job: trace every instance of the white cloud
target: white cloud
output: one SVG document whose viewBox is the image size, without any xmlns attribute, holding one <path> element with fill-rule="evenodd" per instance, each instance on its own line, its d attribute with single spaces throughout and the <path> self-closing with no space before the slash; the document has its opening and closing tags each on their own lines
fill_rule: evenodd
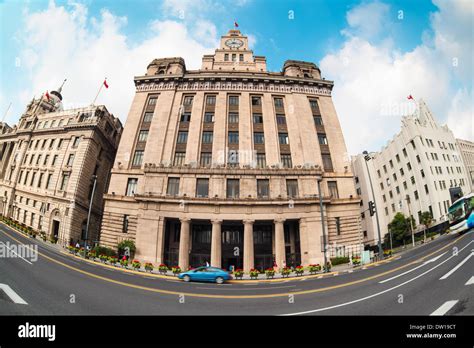
<svg viewBox="0 0 474 348">
<path fill-rule="evenodd" d="M 377 2 L 368 3 L 357 6 L 347 12 L 346 18 L 350 27 L 342 31 L 343 34 L 349 36 L 360 36 L 368 38 L 372 38 L 380 35 L 382 31 L 387 28 L 388 24 L 386 18 L 390 7 L 383 3 Z"/>
<path fill-rule="evenodd" d="M 145 73 L 147 65 L 155 58 L 180 56 L 184 58 L 188 69 L 196 69 L 200 67 L 202 55 L 212 52 L 217 41 L 216 29 L 210 22 L 198 21 L 191 26 L 172 20 L 154 21 L 142 30 L 149 31 L 149 37 L 130 46 L 123 30 L 127 24 L 127 18 L 116 16 L 107 10 L 102 10 L 99 18 L 90 18 L 87 7 L 80 4 L 57 6 L 52 1 L 46 10 L 33 13 L 25 13 L 24 21 L 26 25 L 22 34 L 23 49 L 22 60 L 28 71 L 28 83 L 18 96 L 20 105 L 25 105 L 33 96 L 58 87 L 64 78 L 68 79 L 63 91 L 65 107 L 78 107 L 90 104 L 104 78 L 107 77 L 110 88 L 102 91 L 96 103 L 105 104 L 109 110 L 125 121 L 134 93 L 133 77 Z"/>
<path fill-rule="evenodd" d="M 385 18 L 379 16 L 389 11 L 378 2 L 373 4 L 364 4 L 349 11 L 350 27 L 343 32 L 348 38 L 340 49 L 325 56 L 320 63 L 323 76 L 335 81 L 333 96 L 345 137 L 349 152 L 358 153 L 364 150 L 377 150 L 396 134 L 400 128 L 400 116 L 408 114 L 410 104 L 406 98 L 410 93 L 416 98 L 423 98 L 439 122 L 443 123 L 447 122 L 456 136 L 473 139 L 472 126 L 472 76 L 462 79 L 458 76 L 460 71 L 452 65 L 451 57 L 454 51 L 460 62 L 468 61 L 472 46 L 469 35 L 462 31 L 470 31 L 466 19 L 466 12 L 473 11 L 461 3 L 444 4 L 432 18 L 433 39 L 429 37 L 423 44 L 407 52 L 401 52 L 395 49 L 393 42 L 388 37 L 375 44 L 372 39 L 386 24 L 381 24 Z M 458 23 L 464 25 L 464 29 L 454 29 L 448 23 Z M 375 18 L 370 26 L 362 22 L 364 17 L 366 21 Z M 464 74 L 471 68 L 463 65 Z M 440 38 L 449 38 L 447 41 Z"/>
</svg>

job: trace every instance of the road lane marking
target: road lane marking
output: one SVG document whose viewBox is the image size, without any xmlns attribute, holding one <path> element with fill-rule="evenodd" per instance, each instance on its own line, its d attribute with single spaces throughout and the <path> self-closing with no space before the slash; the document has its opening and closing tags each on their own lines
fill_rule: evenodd
<svg viewBox="0 0 474 348">
<path fill-rule="evenodd" d="M 450 309 L 454 307 L 458 301 L 459 300 L 452 300 L 446 302 L 436 310 L 432 313 L 431 312 L 430 316 L 442 316 L 447 313 Z"/>
<path fill-rule="evenodd" d="M 419 275 L 413 278 L 402 283 L 385 290 L 379 292 L 362 298 L 332 306 L 311 310 L 300 312 L 295 313 L 281 314 L 283 316 L 290 316 L 306 314 L 324 311 L 345 306 L 360 302 L 378 296 L 405 285 L 421 277 L 435 269 L 451 259 L 454 255 L 450 256 L 450 257 Z M 474 240 L 471 241 L 465 246 L 458 251 L 459 252 L 468 247 L 471 242 L 474 242 Z"/>
<path fill-rule="evenodd" d="M 384 283 L 402 276 L 412 272 L 428 264 L 436 261 L 447 253 L 447 252 L 444 253 L 432 259 L 426 261 L 422 264 L 412 269 L 397 275 L 387 279 L 380 281 L 379 284 L 383 284 Z"/>
<path fill-rule="evenodd" d="M 285 288 L 291 288 L 297 286 L 295 285 L 291 285 L 287 286 L 282 286 L 269 288 L 265 288 L 259 287 L 261 288 L 236 288 L 232 289 L 228 288 L 220 288 L 222 289 L 217 288 L 197 287 L 195 288 L 198 289 L 214 290 L 233 291 L 243 291 L 262 290 L 276 289 Z M 226 285 L 231 285 L 229 284 L 228 284 Z M 297 289 L 295 290 L 300 290 L 298 289 Z"/>
<path fill-rule="evenodd" d="M 32 263 L 24 258 L 9 247 L 4 243 L 5 242 L 0 241 L 1 244 L 3 245 L 13 253 L 15 254 L 26 262 L 30 264 L 31 266 L 32 264 Z"/>
<path fill-rule="evenodd" d="M 231 299 L 259 299 L 266 298 L 287 297 L 290 293 L 267 294 L 255 295 L 231 295 L 209 294 L 187 293 L 189 292 L 167 290 L 156 288 L 154 288 L 128 283 L 105 277 L 71 266 L 39 252 L 38 254 L 54 263 L 55 263 L 79 273 L 114 284 L 146 291 L 170 295 L 176 296 L 183 295 L 193 297 L 208 298 Z M 398 267 L 372 276 L 345 283 L 327 287 L 307 290 L 292 294 L 294 295 L 304 295 L 327 291 L 345 287 L 366 282 L 400 270 L 422 261 L 427 258 L 449 247 L 454 244 L 458 243 L 466 237 L 471 235 L 472 233 L 468 232 L 455 239 L 442 247 L 416 260 Z M 3 230 L 0 231 L 10 238 L 20 243 L 25 244 L 15 238 Z M 25 238 L 20 232 L 12 230 L 14 232 Z M 170 280 L 165 280 L 171 282 L 177 282 Z M 474 239 L 468 243 L 469 244 L 474 241 Z"/>
<path fill-rule="evenodd" d="M 462 261 L 451 270 L 439 279 L 442 280 L 443 280 L 447 278 L 463 265 L 465 263 L 474 255 L 474 250 L 472 250 L 470 254 Z"/>
<path fill-rule="evenodd" d="M 474 276 L 472 276 L 466 283 L 465 285 L 473 285 L 474 283 Z"/>
<path fill-rule="evenodd" d="M 15 303 L 19 304 L 23 304 L 27 305 L 28 303 L 19 296 L 11 287 L 6 284 L 1 284 L 0 282 L 0 289 L 4 291 L 7 296 Z"/>
</svg>

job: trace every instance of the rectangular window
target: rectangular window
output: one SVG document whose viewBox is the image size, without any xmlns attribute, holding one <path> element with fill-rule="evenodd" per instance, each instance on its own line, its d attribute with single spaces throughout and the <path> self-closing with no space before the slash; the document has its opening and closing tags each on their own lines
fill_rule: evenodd
<svg viewBox="0 0 474 348">
<path fill-rule="evenodd" d="M 50 140 L 49 149 L 52 149 L 54 147 L 55 139 L 52 139 Z"/>
<path fill-rule="evenodd" d="M 68 166 L 70 167 L 70 165 L 71 167 L 74 161 L 74 154 L 70 154 L 68 158 L 67 165 Z"/>
<path fill-rule="evenodd" d="M 277 108 L 283 108 L 284 104 L 283 103 L 283 99 L 281 98 L 274 98 L 274 106 Z"/>
<path fill-rule="evenodd" d="M 236 60 L 236 54 L 232 54 L 232 61 L 235 62 Z"/>
<path fill-rule="evenodd" d="M 46 189 L 51 189 L 52 187 L 51 188 L 52 184 L 52 178 L 53 174 L 48 174 L 47 180 L 46 183 Z"/>
<path fill-rule="evenodd" d="M 336 181 L 328 181 L 328 188 L 329 194 L 331 198 L 339 198 L 337 183 Z"/>
<path fill-rule="evenodd" d="M 39 165 L 40 161 L 42 157 L 42 156 L 43 155 L 39 154 L 36 161 L 36 165 Z"/>
<path fill-rule="evenodd" d="M 148 133 L 150 131 L 146 130 L 140 130 L 138 140 L 140 142 L 145 142 L 147 141 Z"/>
<path fill-rule="evenodd" d="M 37 187 L 40 188 L 41 188 L 44 175 L 44 173 L 40 173 L 38 180 Z"/>
<path fill-rule="evenodd" d="M 261 102 L 261 97 L 253 96 L 252 97 L 252 105 L 254 106 L 258 106 L 262 105 Z"/>
<path fill-rule="evenodd" d="M 336 232 L 338 236 L 339 234 L 340 236 L 341 232 L 340 217 L 335 217 L 336 227 Z"/>
<path fill-rule="evenodd" d="M 224 55 L 224 61 L 228 61 L 229 59 L 229 55 L 230 54 L 226 53 Z"/>
<path fill-rule="evenodd" d="M 276 116 L 277 124 L 281 124 L 282 125 L 286 124 L 286 118 L 284 114 L 277 114 Z"/>
<path fill-rule="evenodd" d="M 206 112 L 204 115 L 204 123 L 213 123 L 214 121 L 214 113 L 212 112 Z"/>
<path fill-rule="evenodd" d="M 406 156 L 407 158 L 407 152 L 405 148 L 404 147 L 402 151 L 405 158 Z"/>
<path fill-rule="evenodd" d="M 190 122 L 191 114 L 190 112 L 185 112 L 183 113 L 182 113 L 180 118 L 180 122 Z"/>
<path fill-rule="evenodd" d="M 60 189 L 61 191 L 65 191 L 67 188 L 69 178 L 69 174 L 63 174 L 62 177 Z"/>
<path fill-rule="evenodd" d="M 133 163 L 132 161 L 132 166 L 141 166 L 143 161 L 144 151 L 142 150 L 136 150 L 134 154 Z"/>
<path fill-rule="evenodd" d="M 188 132 L 186 131 L 181 131 L 179 132 L 178 133 L 177 143 L 179 144 L 186 144 L 187 142 L 188 136 Z"/>
<path fill-rule="evenodd" d="M 77 137 L 74 138 L 73 144 L 72 146 L 73 148 L 77 148 L 81 139 L 78 135 Z"/>
<path fill-rule="evenodd" d="M 49 158 L 49 154 L 46 154 L 43 162 L 43 166 L 46 166 Z"/>
<path fill-rule="evenodd" d="M 177 178 L 170 177 L 169 179 L 168 177 L 167 191 L 167 195 L 175 196 L 179 194 L 179 186 L 180 180 L 181 179 Z"/>
<path fill-rule="evenodd" d="M 36 174 L 36 172 L 33 172 L 32 175 L 30 183 L 30 186 L 33 186 L 35 180 Z"/>
<path fill-rule="evenodd" d="M 122 231 L 123 233 L 127 233 L 128 232 L 129 220 L 129 215 L 125 214 L 124 216 L 123 214 L 123 218 Z"/>
<path fill-rule="evenodd" d="M 44 149 L 47 141 L 47 139 L 44 139 L 41 146 L 41 149 Z"/>
<path fill-rule="evenodd" d="M 269 196 L 269 180 L 267 179 L 257 179 L 257 197 L 260 198 L 268 198 Z"/>
<path fill-rule="evenodd" d="M 209 193 L 209 179 L 205 178 L 198 178 L 196 182 L 196 197 L 208 197 Z"/>
<path fill-rule="evenodd" d="M 60 149 L 62 147 L 63 139 L 59 139 L 57 147 L 57 149 Z"/>
<path fill-rule="evenodd" d="M 400 157 L 397 153 L 396 155 L 396 159 L 399 164 L 400 161 Z"/>
<path fill-rule="evenodd" d="M 148 104 L 149 105 L 156 105 L 157 97 L 151 97 L 150 99 L 149 97 Z"/>
<path fill-rule="evenodd" d="M 414 176 L 411 176 L 410 180 L 411 178 L 411 183 L 414 184 L 415 184 L 415 180 Z"/>
<path fill-rule="evenodd" d="M 412 169 L 411 165 L 408 161 L 407 163 L 407 167 L 409 171 Z"/>
<path fill-rule="evenodd" d="M 264 153 L 258 153 L 257 156 L 257 167 L 260 168 L 265 168 L 266 166 L 266 157 Z"/>
<path fill-rule="evenodd" d="M 264 133 L 260 132 L 256 132 L 255 134 L 254 132 L 254 144 L 264 144 Z"/>
<path fill-rule="evenodd" d="M 238 113 L 229 113 L 228 118 L 228 123 L 230 124 L 234 124 L 239 122 L 239 117 Z"/>
<path fill-rule="evenodd" d="M 216 96 L 207 96 L 206 99 L 206 104 L 209 105 L 215 105 L 216 103 Z"/>
<path fill-rule="evenodd" d="M 54 155 L 53 158 L 51 165 L 52 166 L 54 166 L 55 165 L 57 161 L 58 155 Z"/>
<path fill-rule="evenodd" d="M 239 179 L 227 179 L 226 186 L 227 199 L 228 198 L 239 198 L 240 192 L 240 183 Z"/>
<path fill-rule="evenodd" d="M 310 106 L 313 110 L 314 109 L 318 107 L 318 103 L 317 100 L 313 99 L 312 99 L 310 101 L 309 99 Z"/>
<path fill-rule="evenodd" d="M 227 154 L 227 161 L 229 164 L 238 165 L 239 163 L 239 154 L 238 150 L 229 150 Z"/>
<path fill-rule="evenodd" d="M 286 180 L 287 196 L 291 198 L 298 197 L 298 181 L 295 179 L 288 179 Z"/>
<path fill-rule="evenodd" d="M 229 105 L 239 105 L 239 97 L 237 96 L 229 96 Z"/>
<path fill-rule="evenodd" d="M 174 166 L 182 166 L 184 164 L 185 158 L 185 153 L 183 152 L 176 152 L 175 155 L 174 162 Z"/>
<path fill-rule="evenodd" d="M 292 162 L 291 155 L 289 154 L 282 154 L 281 157 L 281 162 L 284 168 L 291 168 L 293 167 Z"/>
<path fill-rule="evenodd" d="M 152 112 L 145 112 L 143 120 L 144 123 L 150 123 L 152 121 L 154 113 Z"/>
<path fill-rule="evenodd" d="M 228 135 L 228 143 L 231 144 L 238 144 L 239 142 L 239 133 L 237 132 L 229 132 Z"/>
<path fill-rule="evenodd" d="M 289 140 L 288 135 L 287 133 L 280 133 L 278 134 L 279 140 L 279 144 L 289 144 Z"/>
<path fill-rule="evenodd" d="M 244 55 L 243 54 L 239 54 L 239 61 L 242 62 L 244 61 Z"/>
<path fill-rule="evenodd" d="M 334 171 L 332 162 L 331 155 L 329 154 L 322 154 L 322 158 L 324 171 L 328 172 L 332 172 Z"/>
<path fill-rule="evenodd" d="M 186 106 L 188 106 L 192 105 L 193 101 L 193 96 L 185 96 L 183 104 Z"/>
<path fill-rule="evenodd" d="M 327 139 L 326 134 L 322 133 L 318 133 L 318 140 L 320 145 L 328 145 L 328 143 Z"/>
<path fill-rule="evenodd" d="M 313 116 L 313 118 L 315 125 L 322 126 L 323 124 L 322 117 L 320 116 Z"/>
<path fill-rule="evenodd" d="M 253 123 L 256 124 L 262 124 L 263 122 L 263 118 L 262 114 L 258 113 L 253 113 Z"/>
<path fill-rule="evenodd" d="M 205 144 L 212 144 L 213 140 L 213 132 L 205 131 L 202 135 L 202 143 Z"/>
<path fill-rule="evenodd" d="M 202 154 L 201 152 L 200 165 L 206 167 L 211 165 L 212 161 L 212 153 L 204 152 Z"/>
<path fill-rule="evenodd" d="M 137 178 L 129 178 L 127 182 L 126 195 L 127 196 L 132 196 L 137 192 L 137 188 L 138 180 Z"/>
</svg>

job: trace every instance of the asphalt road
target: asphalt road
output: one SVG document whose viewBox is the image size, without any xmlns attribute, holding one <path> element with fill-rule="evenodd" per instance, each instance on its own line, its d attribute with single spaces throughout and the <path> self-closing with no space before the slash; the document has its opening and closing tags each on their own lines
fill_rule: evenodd
<svg viewBox="0 0 474 348">
<path fill-rule="evenodd" d="M 0 257 L 0 315 L 222 315 L 313 315 L 474 315 L 474 231 L 458 235 L 446 235 L 403 254 L 398 259 L 366 269 L 359 268 L 350 273 L 318 279 L 298 279 L 281 282 L 265 282 L 233 284 L 185 283 L 180 281 L 133 274 L 78 259 L 60 252 L 55 247 L 27 237 L 0 224 L 0 244 L 18 245 L 22 243 L 32 246 L 37 245 L 39 254 L 37 261 L 15 257 Z"/>
</svg>

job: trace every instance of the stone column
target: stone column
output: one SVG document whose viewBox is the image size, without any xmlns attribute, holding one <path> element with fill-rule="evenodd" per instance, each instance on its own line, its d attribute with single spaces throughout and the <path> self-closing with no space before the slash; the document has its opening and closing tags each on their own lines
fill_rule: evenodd
<svg viewBox="0 0 474 348">
<path fill-rule="evenodd" d="M 275 261 L 277 265 L 277 268 L 280 269 L 286 264 L 285 245 L 284 234 L 284 219 L 276 219 L 274 220 L 275 230 Z"/>
<path fill-rule="evenodd" d="M 156 262 L 158 265 L 164 263 L 163 257 L 164 255 L 164 249 L 165 229 L 165 224 L 164 217 L 160 216 L 159 218 L 158 225 L 157 236 L 156 251 L 155 256 Z"/>
<path fill-rule="evenodd" d="M 254 266 L 254 253 L 253 230 L 253 226 L 254 220 L 244 220 L 244 241 L 243 260 L 244 272 L 249 272 Z"/>
<path fill-rule="evenodd" d="M 189 263 L 189 257 L 190 223 L 190 218 L 180 218 L 181 226 L 180 233 L 179 256 L 179 265 L 182 270 L 185 271 L 188 269 Z"/>
<path fill-rule="evenodd" d="M 222 244 L 221 240 L 222 240 L 221 228 L 222 220 L 212 220 L 212 228 L 211 251 L 211 260 L 210 262 L 211 266 L 221 268 L 222 252 Z"/>
</svg>

